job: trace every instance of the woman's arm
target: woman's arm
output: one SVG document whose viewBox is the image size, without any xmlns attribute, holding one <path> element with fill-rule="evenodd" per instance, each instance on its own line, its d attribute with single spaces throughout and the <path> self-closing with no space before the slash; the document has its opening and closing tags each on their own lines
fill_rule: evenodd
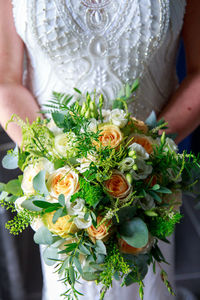
<svg viewBox="0 0 200 300">
<path fill-rule="evenodd" d="M 188 0 L 187 3 L 186 12 L 184 20 L 183 33 L 184 44 L 186 53 L 187 72 L 187 76 L 175 93 L 168 104 L 161 113 L 159 117 L 164 117 L 168 122 L 169 126 L 168 133 L 177 133 L 178 135 L 176 141 L 178 143 L 182 140 L 194 130 L 200 123 L 200 0 Z"/>
<path fill-rule="evenodd" d="M 37 116 L 37 112 L 39 111 L 39 107 L 31 93 L 22 85 L 23 68 L 24 50 L 24 46 L 22 41 L 16 32 L 13 19 L 12 11 L 12 7 L 11 0 L 0 0 L 0 121 L 1 125 L 5 128 L 6 123 L 11 117 L 14 113 L 18 115 L 24 120 L 27 118 L 31 121 L 35 120 Z M 7 132 L 12 139 L 19 144 L 21 143 L 21 129 L 17 125 L 13 124 L 9 124 Z"/>
</svg>

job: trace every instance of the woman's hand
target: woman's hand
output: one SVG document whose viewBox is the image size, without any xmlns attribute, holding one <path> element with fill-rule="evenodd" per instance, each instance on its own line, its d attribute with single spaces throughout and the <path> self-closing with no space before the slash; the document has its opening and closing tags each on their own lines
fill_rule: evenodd
<svg viewBox="0 0 200 300">
<path fill-rule="evenodd" d="M 36 118 L 39 107 L 33 96 L 22 84 L 24 54 L 24 46 L 22 41 L 16 32 L 13 17 L 11 0 L 0 0 L 0 122 L 3 128 L 14 113 L 18 115 L 25 120 L 27 117 L 31 123 Z M 21 141 L 21 130 L 16 124 L 9 124 L 7 132 L 12 139 L 20 145 Z"/>
<path fill-rule="evenodd" d="M 180 86 L 172 97 L 170 101 L 161 113 L 159 118 L 164 117 L 165 120 L 168 121 L 169 126 L 168 133 L 177 133 L 178 135 L 175 141 L 178 143 L 191 133 L 195 128 L 199 126 L 200 122 L 200 0 L 188 0 L 187 3 L 186 12 L 184 20 L 183 33 L 183 37 L 186 54 L 187 71 L 187 75 L 186 79 L 182 82 Z"/>
</svg>

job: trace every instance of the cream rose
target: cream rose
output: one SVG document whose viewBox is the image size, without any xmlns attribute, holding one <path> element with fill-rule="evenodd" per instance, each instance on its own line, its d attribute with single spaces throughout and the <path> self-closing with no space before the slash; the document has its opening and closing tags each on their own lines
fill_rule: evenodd
<svg viewBox="0 0 200 300">
<path fill-rule="evenodd" d="M 63 238 L 65 238 L 69 236 L 69 233 L 75 234 L 74 233 L 78 232 L 78 229 L 74 222 L 70 222 L 71 216 L 68 215 L 58 218 L 57 222 L 54 224 L 52 221 L 55 211 L 44 215 L 43 220 L 44 218 L 44 223 L 52 233 L 57 235 Z"/>
<path fill-rule="evenodd" d="M 49 173 L 53 171 L 54 169 L 54 167 L 52 163 L 46 159 L 45 158 L 41 158 L 35 165 L 32 164 L 26 167 L 23 174 L 23 178 L 21 186 L 23 191 L 25 195 L 31 195 L 35 194 L 35 191 L 33 187 L 33 180 L 36 175 L 42 170 L 44 170 L 48 173 L 46 175 L 48 178 Z"/>
<path fill-rule="evenodd" d="M 24 197 L 17 198 L 15 202 L 14 201 L 15 208 L 18 213 L 24 210 L 24 208 L 20 205 L 28 198 L 26 196 L 22 196 Z"/>
<path fill-rule="evenodd" d="M 78 178 L 78 174 L 74 171 L 69 168 L 71 167 L 66 166 L 64 167 L 59 169 L 51 173 L 49 177 L 47 182 L 47 186 L 52 197 L 57 199 L 60 194 L 64 194 L 64 195 L 66 199 L 70 198 L 70 196 L 77 192 L 77 191 L 79 187 Z"/>
<path fill-rule="evenodd" d="M 100 144 L 104 147 L 109 146 L 112 148 L 116 148 L 122 141 L 123 138 L 122 133 L 118 127 L 114 125 L 111 125 L 107 124 L 105 125 L 99 126 L 100 134 L 99 138 L 99 142 L 94 141 L 94 143 L 98 148 L 100 145 Z"/>
<path fill-rule="evenodd" d="M 57 127 L 57 126 L 52 118 L 51 120 L 47 125 L 47 126 L 55 136 L 62 133 L 63 132 L 61 128 Z"/>
</svg>

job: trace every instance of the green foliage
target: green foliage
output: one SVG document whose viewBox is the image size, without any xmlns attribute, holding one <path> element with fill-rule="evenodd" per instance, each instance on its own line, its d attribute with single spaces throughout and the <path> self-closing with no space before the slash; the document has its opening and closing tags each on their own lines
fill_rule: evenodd
<svg viewBox="0 0 200 300">
<path fill-rule="evenodd" d="M 172 234 L 173 233 L 175 224 L 180 222 L 182 216 L 180 213 L 176 212 L 172 212 L 162 217 L 152 217 L 149 223 L 149 229 L 152 235 L 157 237 L 161 239 L 166 237 Z"/>
<path fill-rule="evenodd" d="M 30 224 L 32 222 L 33 218 L 38 216 L 38 213 L 34 212 L 26 211 L 28 210 L 24 210 L 19 212 L 18 212 L 16 216 L 11 220 L 8 221 L 5 226 L 10 232 L 11 234 L 16 235 L 17 235 L 27 228 Z"/>
<path fill-rule="evenodd" d="M 126 263 L 122 255 L 117 247 L 116 243 L 109 241 L 109 245 L 107 248 L 107 255 L 105 259 L 105 262 L 103 266 L 103 270 L 100 274 L 100 280 L 101 282 L 107 289 L 112 286 L 113 277 L 117 272 L 119 276 L 122 279 L 126 273 L 127 275 L 130 271 L 129 265 Z"/>
<path fill-rule="evenodd" d="M 9 150 L 4 158 L 3 158 L 2 162 L 2 166 L 7 169 L 14 169 L 18 168 L 18 150 L 17 145 L 13 151 L 13 149 Z"/>
<path fill-rule="evenodd" d="M 101 185 L 95 184 L 97 185 L 95 185 L 81 177 L 79 179 L 80 188 L 78 192 L 71 196 L 71 202 L 75 201 L 77 198 L 81 198 L 85 200 L 86 203 L 90 206 L 95 206 L 102 200 L 107 197 L 102 188 Z"/>
</svg>

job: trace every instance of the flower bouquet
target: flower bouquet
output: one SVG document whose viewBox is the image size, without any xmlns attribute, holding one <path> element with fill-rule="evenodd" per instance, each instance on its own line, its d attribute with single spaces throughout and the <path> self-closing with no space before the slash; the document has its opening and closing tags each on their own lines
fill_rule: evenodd
<svg viewBox="0 0 200 300">
<path fill-rule="evenodd" d="M 94 281 L 102 287 L 100 297 L 102 299 L 114 280 L 119 280 L 122 286 L 128 286 L 133 283 L 138 283 L 140 296 L 143 299 L 143 280 L 151 264 L 155 267 L 157 261 L 161 269 L 161 276 L 169 291 L 173 293 L 165 271 L 161 267 L 160 262 L 166 262 L 159 248 L 158 240 L 167 241 L 167 237 L 173 233 L 175 225 L 182 217 L 179 211 L 182 191 L 192 192 L 199 179 L 199 158 L 191 154 L 178 154 L 176 143 L 164 133 L 158 133 L 166 128 L 165 120 L 156 121 L 155 112 L 144 122 L 131 116 L 127 107 L 127 100 L 136 87 L 126 87 L 127 94 L 114 100 L 112 110 L 103 109 L 104 99 L 102 95 L 98 97 L 95 93 L 83 95 L 76 89 L 77 97 L 57 93 L 53 93 L 53 99 L 47 106 L 47 111 L 52 116 L 48 119 L 39 118 L 31 124 L 23 121 L 17 116 L 13 116 L 11 121 L 17 122 L 22 128 L 23 140 L 21 148 L 9 151 L 3 161 L 3 167 L 10 169 L 19 167 L 23 173 L 18 178 L 0 186 L 1 193 L 0 200 L 3 206 L 17 212 L 13 219 L 7 222 L 6 227 L 14 234 L 18 234 L 29 225 L 35 230 L 34 241 L 38 244 L 44 245 L 43 257 L 46 264 L 53 266 L 66 287 L 66 292 L 62 295 L 68 299 L 78 299 L 77 281 L 81 278 L 87 281 Z"/>
</svg>

